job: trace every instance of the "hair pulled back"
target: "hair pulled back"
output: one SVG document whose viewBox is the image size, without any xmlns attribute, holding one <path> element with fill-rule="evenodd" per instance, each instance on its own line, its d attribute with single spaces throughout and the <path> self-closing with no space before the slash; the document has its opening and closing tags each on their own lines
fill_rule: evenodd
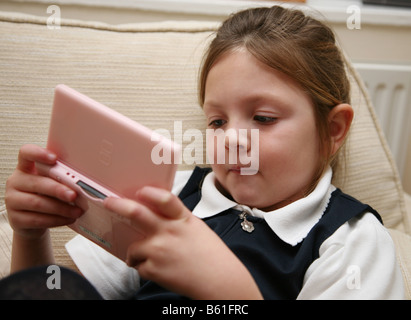
<svg viewBox="0 0 411 320">
<path fill-rule="evenodd" d="M 289 9 L 279 6 L 258 8 L 241 11 L 230 16 L 220 27 L 210 45 L 204 58 L 200 74 L 199 85 L 199 103 L 203 107 L 206 91 L 206 82 L 209 71 L 221 56 L 231 51 L 245 48 L 257 59 L 268 66 L 289 76 L 299 84 L 312 100 L 319 134 L 322 152 L 325 159 L 320 172 L 334 157 L 330 156 L 329 131 L 327 117 L 330 110 L 335 106 L 342 103 L 350 103 L 350 84 L 345 69 L 343 57 L 337 45 L 333 31 L 323 23 L 305 14 L 301 10 Z"/>
</svg>

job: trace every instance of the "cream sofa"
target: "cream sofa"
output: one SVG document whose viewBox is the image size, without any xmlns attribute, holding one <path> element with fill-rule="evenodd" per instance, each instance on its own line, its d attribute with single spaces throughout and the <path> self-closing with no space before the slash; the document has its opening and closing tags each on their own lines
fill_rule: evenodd
<svg viewBox="0 0 411 320">
<path fill-rule="evenodd" d="M 182 130 L 176 130 L 174 139 L 182 140 L 181 134 L 191 128 L 204 129 L 205 123 L 202 112 L 197 103 L 196 90 L 197 72 L 204 49 L 217 27 L 217 23 L 193 22 L 170 22 L 120 25 L 114 26 L 101 23 L 67 20 L 61 20 L 61 29 L 49 29 L 45 18 L 0 11 L 0 220 L 0 277 L 6 276 L 9 272 L 12 232 L 8 224 L 4 200 L 5 181 L 15 168 L 18 150 L 23 143 L 35 143 L 45 147 L 54 88 L 59 82 L 68 85 L 153 129 L 164 128 L 174 132 L 174 123 L 182 124 Z M 368 96 L 360 79 L 349 63 L 353 88 L 352 103 L 357 111 L 351 135 L 340 160 L 341 164 L 334 177 L 334 183 L 346 192 L 371 205 L 380 212 L 395 242 L 399 261 L 405 280 L 407 297 L 411 297 L 411 207 L 409 197 L 404 194 L 395 165 L 377 121 Z M 63 245 L 75 234 L 69 228 L 63 227 L 52 230 L 57 263 L 75 268 Z M 193 168 L 192 164 L 184 162 L 179 169 Z M 183 141 L 183 149 L 192 141 Z"/>
</svg>

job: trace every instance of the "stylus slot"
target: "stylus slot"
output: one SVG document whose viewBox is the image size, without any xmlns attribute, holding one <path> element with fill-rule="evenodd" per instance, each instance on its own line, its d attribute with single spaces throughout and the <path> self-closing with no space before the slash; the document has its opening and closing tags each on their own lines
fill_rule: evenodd
<svg viewBox="0 0 411 320">
<path fill-rule="evenodd" d="M 95 197 L 101 199 L 105 199 L 107 196 L 101 192 L 92 187 L 86 183 L 80 180 L 77 183 L 86 193 L 93 197 Z"/>
</svg>

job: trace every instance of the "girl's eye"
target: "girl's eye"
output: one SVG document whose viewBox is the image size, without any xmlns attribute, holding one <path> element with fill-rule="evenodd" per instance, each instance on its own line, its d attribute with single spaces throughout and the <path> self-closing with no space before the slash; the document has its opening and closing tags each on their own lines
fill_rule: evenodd
<svg viewBox="0 0 411 320">
<path fill-rule="evenodd" d="M 274 122 L 278 119 L 277 118 L 265 116 L 256 115 L 255 117 L 254 115 L 254 120 L 261 123 L 266 124 Z"/>
<path fill-rule="evenodd" d="M 226 122 L 227 121 L 220 119 L 216 119 L 218 120 L 214 120 L 209 123 L 208 126 L 215 128 L 223 126 Z"/>
</svg>

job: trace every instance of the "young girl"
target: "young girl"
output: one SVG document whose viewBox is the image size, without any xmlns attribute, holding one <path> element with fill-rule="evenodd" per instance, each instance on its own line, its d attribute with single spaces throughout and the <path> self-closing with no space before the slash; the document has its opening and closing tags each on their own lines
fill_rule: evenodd
<svg viewBox="0 0 411 320">
<path fill-rule="evenodd" d="M 298 11 L 276 7 L 245 10 L 236 14 L 222 24 L 203 61 L 199 85 L 199 101 L 204 110 L 209 128 L 236 131 L 247 129 L 247 136 L 228 141 L 225 145 L 211 144 L 206 148 L 216 147 L 210 154 L 226 153 L 225 162 L 213 161 L 212 170 L 196 168 L 192 173 L 178 172 L 174 193 L 148 186 L 136 192 L 135 200 L 107 198 L 104 203 L 107 208 L 131 220 L 136 227 L 145 237 L 129 246 L 127 266 L 85 239 L 77 237 L 68 245 L 68 249 L 84 276 L 95 285 L 104 298 L 133 297 L 140 299 L 190 298 L 195 299 L 397 299 L 403 296 L 402 277 L 396 262 L 393 244 L 376 211 L 343 193 L 331 184 L 332 166 L 349 130 L 353 115 L 350 100 L 349 84 L 341 54 L 336 45 L 332 31 L 320 22 Z M 12 265 L 14 271 L 42 264 L 53 264 L 48 228 L 71 223 L 82 214 L 81 210 L 68 204 L 76 199 L 75 192 L 51 179 L 37 175 L 33 166 L 34 160 L 53 165 L 57 157 L 41 147 L 29 145 L 21 147 L 17 169 L 7 182 L 6 201 L 10 222 L 14 230 Z M 258 167 L 254 174 L 242 174 L 247 165 L 240 162 L 230 163 L 228 155 L 234 145 L 236 151 L 251 153 L 250 131 L 258 130 Z"/>
</svg>

